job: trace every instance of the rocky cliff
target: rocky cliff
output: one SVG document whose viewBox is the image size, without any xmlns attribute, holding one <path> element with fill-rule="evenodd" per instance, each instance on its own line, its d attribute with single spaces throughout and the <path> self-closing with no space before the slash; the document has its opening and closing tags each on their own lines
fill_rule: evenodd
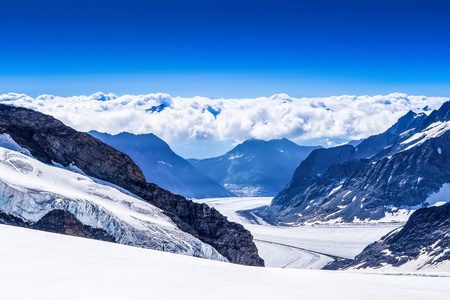
<svg viewBox="0 0 450 300">
<path fill-rule="evenodd" d="M 378 241 L 373 243 L 368 246 L 353 260 L 348 261 L 343 264 L 333 262 L 326 266 L 325 269 L 365 269 L 369 268 L 374 269 L 395 267 L 411 270 L 427 270 L 439 269 L 443 263 L 450 261 L 450 203 L 442 206 L 420 209 L 413 213 L 406 224 L 401 228 L 397 229 L 383 237 Z"/>
<path fill-rule="evenodd" d="M 194 203 L 181 196 L 173 194 L 153 184 L 147 183 L 141 170 L 128 156 L 85 133 L 78 132 L 54 118 L 32 110 L 4 105 L 0 105 L 0 133 L 8 133 L 14 141 L 22 147 L 28 149 L 34 157 L 45 163 L 56 163 L 66 166 L 74 165 L 86 174 L 115 184 L 131 192 L 162 209 L 175 223 L 182 230 L 213 246 L 231 262 L 249 265 L 264 265 L 263 261 L 259 256 L 251 234 L 240 225 L 230 222 L 216 210 L 205 205 Z"/>
</svg>

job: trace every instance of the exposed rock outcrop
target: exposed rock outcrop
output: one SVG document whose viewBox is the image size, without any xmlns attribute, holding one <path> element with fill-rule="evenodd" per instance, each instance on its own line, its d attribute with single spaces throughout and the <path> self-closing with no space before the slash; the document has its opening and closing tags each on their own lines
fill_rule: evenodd
<svg viewBox="0 0 450 300">
<path fill-rule="evenodd" d="M 333 262 L 327 265 L 324 269 L 355 269 L 395 267 L 403 267 L 409 265 L 409 268 L 417 270 L 439 268 L 439 264 L 450 260 L 450 203 L 440 206 L 420 209 L 413 213 L 406 224 L 401 228 L 397 229 L 383 237 L 378 241 L 373 243 L 368 246 L 353 260 L 342 263 Z"/>
<path fill-rule="evenodd" d="M 264 262 L 259 256 L 251 234 L 241 225 L 230 222 L 216 210 L 205 205 L 194 203 L 181 196 L 173 194 L 151 183 L 147 183 L 141 170 L 128 156 L 85 133 L 78 132 L 52 117 L 32 110 L 0 104 L 0 133 L 8 133 L 17 144 L 29 150 L 34 157 L 45 163 L 58 163 L 64 166 L 74 165 L 86 174 L 115 184 L 131 192 L 162 209 L 177 225 L 180 229 L 211 245 L 215 248 L 231 262 L 249 265 L 263 266 Z"/>
<path fill-rule="evenodd" d="M 116 242 L 115 241 L 114 237 L 110 236 L 104 230 L 97 228 L 93 228 L 90 226 L 82 224 L 79 220 L 76 219 L 74 215 L 66 211 L 62 210 L 52 210 L 40 219 L 37 223 L 32 226 L 33 229 L 41 230 L 50 232 L 63 234 L 94 239 L 112 242 Z"/>
<path fill-rule="evenodd" d="M 35 223 L 23 220 L 15 216 L 1 212 L 0 213 L 0 224 L 9 225 L 57 233 L 81 237 L 112 242 L 116 242 L 114 238 L 101 229 L 82 224 L 79 220 L 77 220 L 73 214 L 63 210 L 52 210 Z"/>
<path fill-rule="evenodd" d="M 28 222 L 17 217 L 0 211 L 0 224 L 10 225 L 14 226 L 30 228 L 32 227 L 32 223 Z"/>
</svg>

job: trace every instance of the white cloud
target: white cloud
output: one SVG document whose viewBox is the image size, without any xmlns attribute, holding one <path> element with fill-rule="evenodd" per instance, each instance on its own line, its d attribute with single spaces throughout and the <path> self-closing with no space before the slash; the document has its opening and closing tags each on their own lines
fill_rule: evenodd
<svg viewBox="0 0 450 300">
<path fill-rule="evenodd" d="M 388 95 L 368 96 L 337 96 L 321 98 L 294 98 L 282 93 L 267 98 L 245 99 L 211 99 L 202 97 L 184 98 L 178 97 L 172 98 L 169 94 L 128 95 L 121 96 L 99 93 L 89 96 L 60 97 L 49 95 L 44 95 L 34 98 L 21 94 L 8 93 L 0 96 L 0 102 L 34 109 L 52 115 L 80 131 L 94 130 L 116 134 L 123 131 L 135 133 L 153 133 L 171 144 L 189 143 L 208 140 L 240 142 L 249 138 L 268 139 L 286 137 L 300 143 L 308 144 L 321 142 L 340 141 L 363 138 L 384 131 L 409 110 L 421 111 L 426 106 L 432 109 L 436 109 L 449 98 L 418 96 L 412 96 L 396 93 Z"/>
</svg>

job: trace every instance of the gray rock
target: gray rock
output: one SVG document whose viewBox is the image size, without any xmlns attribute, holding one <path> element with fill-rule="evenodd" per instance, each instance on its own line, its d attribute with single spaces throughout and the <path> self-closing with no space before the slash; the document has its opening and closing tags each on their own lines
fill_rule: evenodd
<svg viewBox="0 0 450 300">
<path fill-rule="evenodd" d="M 82 224 L 79 220 L 76 219 L 74 215 L 66 211 L 62 210 L 52 210 L 40 219 L 37 223 L 32 226 L 33 229 L 41 230 L 50 232 L 63 234 L 94 239 L 112 242 L 115 242 L 115 238 L 107 234 L 107 232 L 101 229 Z"/>
<path fill-rule="evenodd" d="M 107 232 L 101 229 L 82 224 L 79 220 L 77 220 L 73 214 L 63 210 L 52 210 L 40 219 L 38 222 L 34 223 L 0 211 L 0 224 L 10 225 L 32 229 L 75 236 L 111 242 L 115 242 L 115 238 L 107 234 Z"/>
<path fill-rule="evenodd" d="M 450 203 L 440 206 L 420 209 L 413 213 L 406 224 L 402 228 L 395 230 L 368 246 L 353 260 L 347 261 L 343 263 L 333 262 L 324 267 L 324 269 L 345 269 L 354 268 L 358 269 L 371 268 L 378 268 L 385 266 L 399 267 L 410 261 L 415 260 L 421 255 L 427 257 L 419 267 L 431 266 L 436 265 L 443 261 L 450 260 L 450 237 Z"/>
</svg>

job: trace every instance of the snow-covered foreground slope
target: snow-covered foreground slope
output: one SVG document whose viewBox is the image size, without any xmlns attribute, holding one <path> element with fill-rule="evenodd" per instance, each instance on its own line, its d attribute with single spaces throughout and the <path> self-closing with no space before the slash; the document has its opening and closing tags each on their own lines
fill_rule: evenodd
<svg viewBox="0 0 450 300">
<path fill-rule="evenodd" d="M 0 147 L 0 211 L 13 216 L 35 223 L 52 210 L 61 210 L 70 212 L 82 223 L 91 227 L 103 229 L 119 243 L 147 248 L 162 250 L 177 253 L 221 260 L 225 260 L 215 249 L 190 235 L 178 229 L 174 223 L 156 207 L 116 188 L 98 183 L 89 177 L 60 168 L 44 164 L 30 157 L 15 151 Z"/>
<path fill-rule="evenodd" d="M 321 268 L 333 260 L 333 256 L 345 258 L 353 258 L 363 250 L 366 246 L 380 238 L 387 233 L 401 226 L 401 224 L 341 225 L 329 226 L 310 226 L 290 227 L 274 226 L 266 223 L 255 215 L 242 216 L 236 211 L 247 210 L 270 204 L 272 197 L 236 198 L 215 198 L 194 200 L 200 203 L 206 203 L 215 208 L 228 217 L 229 220 L 241 224 L 253 234 L 260 255 L 265 261 L 267 267 L 310 268 L 316 269 Z"/>
<path fill-rule="evenodd" d="M 450 292 L 450 273 L 433 276 L 426 273 L 417 275 L 397 274 L 374 274 L 355 272 L 280 269 L 243 266 L 110 243 L 8 226 L 0 225 L 0 264 L 2 268 L 0 275 L 1 298 L 6 299 L 194 299 L 272 299 L 447 299 Z"/>
</svg>

